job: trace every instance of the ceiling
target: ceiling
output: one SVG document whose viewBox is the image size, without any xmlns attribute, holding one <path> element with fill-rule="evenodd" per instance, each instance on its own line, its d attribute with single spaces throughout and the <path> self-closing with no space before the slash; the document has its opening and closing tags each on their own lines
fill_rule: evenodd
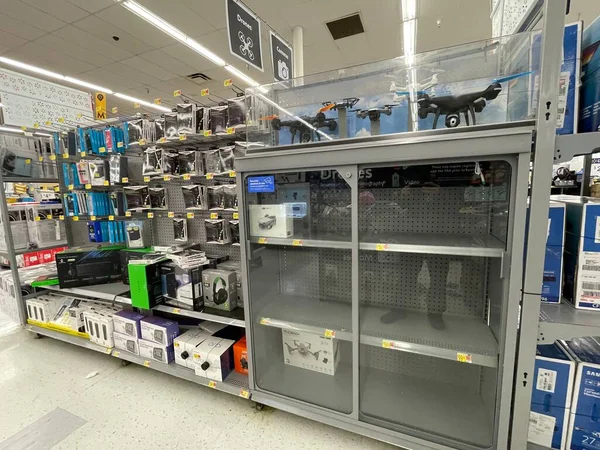
<svg viewBox="0 0 600 450">
<path fill-rule="evenodd" d="M 231 89 L 223 87 L 223 80 L 231 77 L 228 73 L 126 10 L 113 0 L 0 0 L 0 55 L 11 58 L 103 86 L 122 93 L 149 101 L 160 97 L 167 106 L 174 105 L 173 90 L 181 90 L 187 96 L 203 101 L 199 94 L 201 89 L 209 87 L 215 102 L 221 97 L 235 96 Z M 401 0 L 245 0 L 246 4 L 283 38 L 291 42 L 293 26 L 304 27 L 304 74 L 314 73 L 402 55 L 402 17 Z M 241 70 L 247 70 L 249 75 L 260 83 L 272 82 L 271 63 L 267 47 L 268 26 L 263 26 L 263 45 L 264 73 L 253 69 L 246 69 L 241 61 L 230 54 L 227 41 L 224 0 L 137 0 L 142 4 Z M 490 4 L 489 0 L 418 0 L 416 51 L 420 52 L 491 37 Z M 356 12 L 360 14 L 366 33 L 333 41 L 324 23 Z M 596 0 L 573 0 L 573 12 L 567 18 L 567 22 L 577 20 L 579 14 L 587 22 L 600 14 L 600 3 Z M 110 96 L 109 107 L 119 105 L 122 112 L 133 111 L 132 105 Z M 199 71 L 212 79 L 193 81 L 185 77 Z M 469 18 L 469 27 L 463 26 L 465 17 Z"/>
</svg>

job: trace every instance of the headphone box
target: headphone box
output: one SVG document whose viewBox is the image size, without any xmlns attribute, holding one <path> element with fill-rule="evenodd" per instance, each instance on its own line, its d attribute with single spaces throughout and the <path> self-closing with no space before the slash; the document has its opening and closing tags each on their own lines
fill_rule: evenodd
<svg viewBox="0 0 600 450">
<path fill-rule="evenodd" d="M 197 347 L 193 354 L 195 366 L 195 374 L 199 376 L 218 381 L 223 381 L 231 372 L 233 368 L 233 356 L 232 347 L 235 341 L 226 339 L 222 339 L 214 337 L 209 337 Z"/>
<path fill-rule="evenodd" d="M 202 284 L 202 267 L 182 268 L 175 263 L 166 263 L 161 266 L 161 275 L 162 291 L 167 303 L 172 304 L 177 307 L 192 310 L 200 310 L 203 305 Z"/>
<path fill-rule="evenodd" d="M 282 329 L 283 348 L 284 360 L 286 364 L 330 375 L 334 375 L 338 365 L 340 356 L 339 349 L 339 340 L 328 338 L 318 334 L 311 333 L 292 330 Z"/>
<path fill-rule="evenodd" d="M 55 257 L 60 288 L 66 288 L 87 286 L 91 285 L 109 283 L 119 280 L 121 277 L 121 264 L 119 251 L 124 247 L 120 246 L 107 246 L 99 248 L 89 248 L 83 247 L 73 248 L 57 253 Z"/>
<path fill-rule="evenodd" d="M 246 338 L 245 336 L 234 344 L 233 348 L 234 358 L 234 367 L 237 372 L 244 374 L 248 374 L 248 362 L 247 347 Z"/>
<path fill-rule="evenodd" d="M 250 235 L 258 237 L 264 237 L 287 238 L 293 236 L 293 216 L 292 209 L 289 204 L 273 204 L 271 205 L 249 205 L 249 213 Z"/>
<path fill-rule="evenodd" d="M 123 310 L 113 314 L 114 331 L 117 333 L 137 338 L 141 338 L 141 327 L 140 322 L 145 316 L 136 312 L 128 310 Z"/>
<path fill-rule="evenodd" d="M 136 355 L 139 355 L 139 348 L 138 341 L 137 337 L 133 337 L 125 334 L 119 333 L 115 331 L 113 334 L 114 342 L 114 347 L 117 349 L 123 350 Z"/>
<path fill-rule="evenodd" d="M 193 358 L 193 352 L 202 342 L 211 336 L 211 334 L 200 329 L 191 329 L 174 339 L 175 363 L 191 369 L 195 369 L 195 364 Z"/>
<path fill-rule="evenodd" d="M 223 263 L 218 264 L 217 268 L 230 271 L 235 272 L 236 276 L 237 298 L 237 308 L 244 308 L 243 293 L 241 264 L 238 262 L 228 261 Z"/>
<path fill-rule="evenodd" d="M 174 352 L 173 345 L 165 345 L 154 342 L 148 341 L 141 338 L 138 342 L 139 348 L 139 355 L 144 358 L 151 360 L 158 361 L 163 363 L 168 364 L 174 360 Z"/>
<path fill-rule="evenodd" d="M 204 306 L 227 311 L 231 311 L 237 307 L 237 283 L 235 273 L 228 270 L 210 269 L 202 271 L 202 279 L 204 295 Z"/>
<path fill-rule="evenodd" d="M 141 333 L 141 338 L 159 344 L 168 346 L 173 344 L 173 340 L 179 335 L 179 325 L 177 322 L 160 317 L 154 316 L 144 318 L 140 321 Z"/>
</svg>

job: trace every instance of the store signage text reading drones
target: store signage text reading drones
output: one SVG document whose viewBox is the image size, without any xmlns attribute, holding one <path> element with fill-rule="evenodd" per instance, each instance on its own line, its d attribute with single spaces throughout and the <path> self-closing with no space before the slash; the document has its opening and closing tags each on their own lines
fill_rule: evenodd
<svg viewBox="0 0 600 450">
<path fill-rule="evenodd" d="M 227 22 L 228 36 L 230 52 L 237 57 L 241 59 L 246 63 L 261 71 L 264 71 L 262 59 L 261 40 L 261 27 L 260 20 L 240 0 L 226 0 Z"/>
</svg>

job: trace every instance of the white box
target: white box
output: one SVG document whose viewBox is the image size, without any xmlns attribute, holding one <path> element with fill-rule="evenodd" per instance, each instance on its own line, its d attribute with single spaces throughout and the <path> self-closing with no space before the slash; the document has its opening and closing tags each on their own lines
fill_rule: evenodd
<svg viewBox="0 0 600 450">
<path fill-rule="evenodd" d="M 65 297 L 62 303 L 59 307 L 52 321 L 52 323 L 68 328 L 74 331 L 84 331 L 85 325 L 83 317 L 83 313 L 89 309 L 84 300 L 70 297 Z"/>
<path fill-rule="evenodd" d="M 52 297 L 41 296 L 26 301 L 28 315 L 30 319 L 41 322 L 47 323 L 53 320 L 57 311 L 61 305 L 61 299 Z"/>
<path fill-rule="evenodd" d="M 316 334 L 283 329 L 282 334 L 284 360 L 285 364 L 294 366 L 330 375 L 334 375 L 339 362 L 339 341 L 334 339 L 324 337 Z"/>
<path fill-rule="evenodd" d="M 141 331 L 140 322 L 146 317 L 142 314 L 127 310 L 123 310 L 113 314 L 114 330 L 115 332 L 137 338 L 141 338 Z"/>
<path fill-rule="evenodd" d="M 197 346 L 201 344 L 206 339 L 212 335 L 200 329 L 192 329 L 175 338 L 174 343 L 175 363 L 187 368 L 194 369 L 195 367 L 193 359 L 193 353 Z"/>
<path fill-rule="evenodd" d="M 113 333 L 114 343 L 114 347 L 118 349 L 126 351 L 133 354 L 138 355 L 139 351 L 138 339 L 129 335 L 123 334 L 116 332 Z"/>
<path fill-rule="evenodd" d="M 167 346 L 153 342 L 141 339 L 138 340 L 139 350 L 139 355 L 150 360 L 161 362 L 167 364 L 173 361 L 174 357 L 173 345 Z"/>
<path fill-rule="evenodd" d="M 146 317 L 140 321 L 141 334 L 141 338 L 145 340 L 151 341 L 163 346 L 172 346 L 174 338 L 178 336 L 179 332 L 179 325 L 177 322 L 157 316 L 149 316 L 151 317 Z"/>
<path fill-rule="evenodd" d="M 233 369 L 233 358 L 232 354 L 234 341 L 232 340 L 210 337 L 200 344 L 194 352 L 193 357 L 195 365 L 195 374 L 199 376 L 218 381 L 223 381 Z"/>
<path fill-rule="evenodd" d="M 277 204 L 273 205 L 249 205 L 250 236 L 286 238 L 293 236 L 293 217 L 291 208 L 289 204 Z"/>
<path fill-rule="evenodd" d="M 89 310 L 83 313 L 86 331 L 89 335 L 90 341 L 109 348 L 114 347 L 114 340 L 113 336 L 114 330 L 112 316 L 108 311 L 104 312 Z"/>
</svg>

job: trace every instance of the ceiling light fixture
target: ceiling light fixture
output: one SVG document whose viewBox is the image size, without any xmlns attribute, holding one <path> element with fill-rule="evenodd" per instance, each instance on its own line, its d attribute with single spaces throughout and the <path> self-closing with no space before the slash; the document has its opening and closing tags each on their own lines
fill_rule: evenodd
<svg viewBox="0 0 600 450">
<path fill-rule="evenodd" d="M 98 91 L 108 94 L 113 94 L 113 91 L 107 88 L 90 83 L 70 77 L 66 76 L 65 75 L 64 80 L 65 81 L 82 86 Z"/>
<path fill-rule="evenodd" d="M 149 102 L 132 97 L 124 94 L 118 93 L 114 93 L 113 95 L 122 99 L 130 101 L 134 103 L 138 103 L 145 106 L 154 108 L 159 110 L 163 112 L 171 112 L 171 109 L 154 104 Z"/>
<path fill-rule="evenodd" d="M 226 61 L 166 21 L 161 17 L 141 5 L 133 0 L 128 0 L 120 4 L 124 7 L 149 23 L 167 34 L 190 48 L 216 65 L 225 69 L 252 87 L 258 87 L 260 84 L 233 66 L 226 63 Z M 268 91 L 264 88 L 258 88 L 263 92 Z"/>
<path fill-rule="evenodd" d="M 14 132 L 17 133 L 24 133 L 24 131 L 20 129 L 14 128 L 4 127 L 0 127 L 0 131 Z"/>
<path fill-rule="evenodd" d="M 60 74 L 43 69 L 5 57 L 0 57 L 0 62 L 23 69 L 29 71 L 49 77 L 57 79 L 64 80 L 64 76 Z"/>
</svg>

